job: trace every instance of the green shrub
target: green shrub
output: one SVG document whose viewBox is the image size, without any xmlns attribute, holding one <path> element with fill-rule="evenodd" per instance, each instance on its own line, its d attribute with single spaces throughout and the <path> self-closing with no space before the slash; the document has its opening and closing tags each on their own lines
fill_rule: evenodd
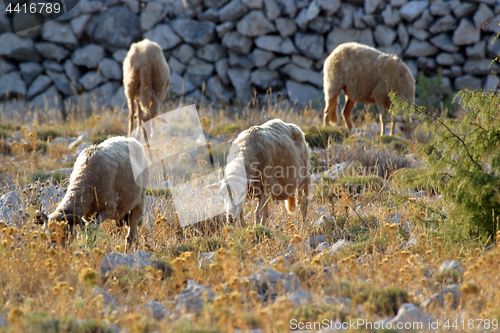
<svg viewBox="0 0 500 333">
<path fill-rule="evenodd" d="M 94 320 L 88 320 L 81 324 L 77 324 L 75 320 L 70 318 L 63 318 L 59 319 L 48 315 L 42 312 L 35 312 L 26 318 L 26 324 L 25 326 L 26 332 L 37 333 L 112 333 L 111 329 L 107 328 L 105 323 Z"/>
<path fill-rule="evenodd" d="M 38 181 L 42 182 L 48 179 L 49 177 L 50 176 L 46 173 L 41 171 L 38 171 L 33 174 L 32 174 L 30 178 L 31 182 L 35 182 Z"/>
<path fill-rule="evenodd" d="M 3 139 L 11 137 L 11 133 L 8 131 L 1 129 L 0 130 L 0 139 Z"/>
<path fill-rule="evenodd" d="M 169 188 L 165 189 L 158 188 L 160 189 L 147 188 L 146 191 L 146 195 L 158 197 L 171 198 L 171 193 Z"/>
<path fill-rule="evenodd" d="M 401 169 L 394 173 L 391 179 L 391 183 L 393 187 L 399 190 L 422 191 L 429 195 L 432 194 L 438 194 L 438 188 L 432 185 L 432 182 L 429 177 L 428 170 L 424 168 L 407 168 Z"/>
<path fill-rule="evenodd" d="M 349 136 L 349 132 L 345 128 L 337 126 L 330 127 L 308 126 L 302 126 L 301 128 L 304 133 L 306 141 L 310 147 L 327 148 L 330 139 L 334 143 L 341 143 Z"/>
<path fill-rule="evenodd" d="M 384 316 L 391 316 L 395 315 L 402 304 L 409 302 L 409 297 L 407 291 L 396 287 L 380 287 L 368 282 L 357 282 L 353 283 L 347 282 L 343 282 L 346 287 L 347 296 L 351 298 L 354 305 L 363 304 L 367 302 L 372 306 L 372 309 L 376 314 Z"/>
<path fill-rule="evenodd" d="M 386 147 L 392 150 L 394 150 L 401 154 L 405 152 L 408 148 L 408 144 L 406 140 L 399 137 L 393 136 L 383 135 L 385 136 L 379 137 L 380 142 Z"/>
<path fill-rule="evenodd" d="M 98 145 L 99 144 L 103 142 L 109 138 L 109 135 L 101 135 L 97 136 L 93 136 L 87 139 L 86 141 L 90 143 Z"/>
<path fill-rule="evenodd" d="M 36 131 L 36 135 L 38 139 L 42 141 L 53 140 L 53 139 L 61 136 L 61 132 L 58 131 L 54 129 L 39 129 L 37 130 Z"/>
<path fill-rule="evenodd" d="M 382 179 L 374 174 L 369 176 L 346 176 L 341 179 L 336 183 L 342 185 L 343 189 L 355 194 L 360 194 L 365 190 L 370 188 L 375 191 L 379 191 L 383 187 L 384 183 Z"/>
<path fill-rule="evenodd" d="M 444 199 L 449 220 L 454 224 L 468 226 L 469 235 L 493 237 L 498 229 L 498 217 L 500 213 L 500 179 L 498 175 L 500 171 L 500 151 L 499 147 L 500 127 L 500 114 L 499 110 L 500 98 L 496 92 L 462 90 L 455 98 L 463 107 L 466 111 L 461 121 L 436 116 L 428 109 L 411 104 L 392 93 L 391 97 L 393 104 L 392 112 L 403 112 L 407 115 L 412 114 L 418 116 L 424 123 L 425 127 L 432 137 L 426 148 L 421 148 L 426 154 L 426 164 L 429 176 L 429 183 L 438 188 Z"/>
<path fill-rule="evenodd" d="M 53 172 L 51 175 L 51 177 L 55 184 L 59 184 L 63 182 L 66 178 L 66 175 L 64 173 L 60 172 Z"/>
</svg>

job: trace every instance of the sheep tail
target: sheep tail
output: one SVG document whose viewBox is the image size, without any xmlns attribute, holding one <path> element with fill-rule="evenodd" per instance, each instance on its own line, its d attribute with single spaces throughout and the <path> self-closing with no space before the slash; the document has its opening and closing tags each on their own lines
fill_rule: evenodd
<svg viewBox="0 0 500 333">
<path fill-rule="evenodd" d="M 294 195 L 292 196 L 286 200 L 285 205 L 287 212 L 290 214 L 294 213 L 296 210 L 296 196 Z"/>
</svg>

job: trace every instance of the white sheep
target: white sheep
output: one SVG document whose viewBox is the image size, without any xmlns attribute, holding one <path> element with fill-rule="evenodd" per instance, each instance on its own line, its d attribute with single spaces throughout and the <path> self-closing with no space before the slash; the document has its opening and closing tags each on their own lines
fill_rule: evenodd
<svg viewBox="0 0 500 333">
<path fill-rule="evenodd" d="M 385 108 L 389 108 L 391 103 L 388 93 L 393 90 L 413 104 L 415 92 L 415 81 L 409 69 L 397 55 L 387 54 L 365 45 L 351 42 L 339 45 L 326 59 L 324 65 L 324 93 L 326 106 L 324 110 L 324 126 L 338 122 L 337 113 L 337 108 L 339 100 L 339 94 L 343 91 L 346 97 L 346 102 L 342 112 L 343 118 L 349 131 L 353 128 L 352 117 L 352 111 L 356 102 L 376 104 L 380 114 L 381 135 L 385 135 L 384 129 L 387 122 Z M 390 132 L 393 136 L 395 123 L 392 121 Z"/>
<path fill-rule="evenodd" d="M 143 148 L 135 138 L 113 137 L 99 144 L 88 147 L 80 153 L 75 163 L 66 194 L 55 210 L 49 217 L 49 222 L 66 220 L 69 224 L 71 235 L 75 224 L 83 225 L 82 221 L 89 221 L 96 213 L 101 222 L 107 219 L 115 219 L 118 225 L 128 224 L 129 230 L 126 240 L 125 251 L 129 249 L 136 236 L 137 227 L 141 225 L 143 216 L 145 195 L 145 187 L 141 186 L 146 184 L 150 173 L 147 168 L 135 180 L 132 168 L 132 162 L 144 165 L 144 161 L 148 162 Z"/>
<path fill-rule="evenodd" d="M 310 180 L 310 152 L 301 129 L 294 124 L 286 123 L 279 119 L 273 119 L 259 126 L 254 126 L 240 133 L 232 144 L 228 158 L 229 162 L 225 169 L 225 177 L 219 184 L 210 186 L 213 188 L 219 188 L 223 196 L 229 220 L 233 215 L 239 217 L 240 223 L 244 226 L 242 207 L 242 202 L 248 190 L 248 197 L 258 199 L 258 205 L 255 211 L 255 224 L 259 223 L 264 225 L 268 217 L 268 201 L 270 196 L 276 200 L 286 200 L 286 208 L 289 213 L 294 212 L 296 207 L 296 191 L 298 194 L 304 225 L 306 221 Z"/>
<path fill-rule="evenodd" d="M 136 115 L 138 120 L 138 125 L 140 128 L 141 122 L 146 122 L 153 118 L 158 114 L 159 108 L 167 93 L 171 78 L 171 73 L 160 46 L 158 43 L 145 39 L 142 41 L 132 44 L 123 63 L 123 82 L 129 110 L 129 125 L 128 136 L 132 131 L 134 115 Z"/>
</svg>

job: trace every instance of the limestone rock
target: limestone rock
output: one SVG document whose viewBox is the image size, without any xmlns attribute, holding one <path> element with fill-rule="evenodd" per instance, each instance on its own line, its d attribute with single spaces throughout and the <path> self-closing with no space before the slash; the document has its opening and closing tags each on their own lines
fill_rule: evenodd
<svg viewBox="0 0 500 333">
<path fill-rule="evenodd" d="M 22 78 L 26 84 L 30 84 L 37 76 L 43 72 L 43 67 L 39 64 L 35 62 L 25 62 L 20 64 L 20 70 Z M 7 67 L 3 70 L 4 71 L 0 70 L 0 75 L 2 75 L 12 71 L 16 68 L 15 67 L 6 62 L 3 62 L 9 65 L 4 65 Z M 2 63 L 0 60 L 0 69 L 2 69 Z"/>
<path fill-rule="evenodd" d="M 226 33 L 222 41 L 223 46 L 235 52 L 242 54 L 249 54 L 252 44 L 252 39 L 242 35 L 235 31 L 230 32 Z M 258 36 L 257 41 L 259 38 L 263 38 Z"/>
<path fill-rule="evenodd" d="M 441 34 L 431 38 L 430 41 L 433 45 L 439 48 L 444 51 L 448 52 L 453 53 L 457 52 L 460 48 L 455 45 L 454 45 L 452 41 L 450 36 L 448 34 L 442 33 L 444 34 Z"/>
<path fill-rule="evenodd" d="M 35 49 L 34 42 L 30 39 L 26 39 L 18 37 L 15 33 L 7 32 L 0 35 L 0 45 L 2 46 L 0 49 L 0 56 L 3 56 L 14 59 L 17 61 L 31 61 L 38 62 L 41 58 Z"/>
<path fill-rule="evenodd" d="M 457 27 L 457 22 L 455 18 L 451 15 L 446 15 L 439 19 L 430 27 L 429 31 L 433 34 L 438 34 L 443 32 L 452 31 Z"/>
<path fill-rule="evenodd" d="M 392 45 L 397 35 L 397 33 L 392 29 L 384 25 L 378 25 L 375 30 L 374 35 L 375 40 L 379 46 L 388 46 Z"/>
<path fill-rule="evenodd" d="M 400 10 L 400 14 L 402 18 L 409 22 L 412 22 L 421 15 L 424 10 L 429 7 L 429 1 L 427 0 L 418 0 L 416 1 L 411 1 L 402 6 Z"/>
<path fill-rule="evenodd" d="M 176 311 L 180 313 L 200 313 L 203 308 L 204 302 L 211 302 L 215 299 L 216 295 L 214 292 L 207 288 L 202 286 L 195 281 L 191 279 L 187 281 L 187 285 L 185 289 L 181 292 L 174 298 Z"/>
<path fill-rule="evenodd" d="M 214 43 L 212 44 L 208 44 L 204 46 L 197 51 L 196 56 L 201 59 L 210 62 L 216 62 L 225 57 L 226 57 L 226 52 L 224 48 L 219 44 L 218 43 Z"/>
<path fill-rule="evenodd" d="M 381 14 L 382 17 L 384 21 L 384 24 L 390 27 L 393 27 L 397 25 L 401 20 L 401 18 L 398 10 L 393 8 L 391 7 L 393 6 L 387 6 Z"/>
<path fill-rule="evenodd" d="M 182 43 L 182 39 L 175 33 L 169 25 L 165 24 L 160 24 L 148 32 L 144 33 L 144 38 L 150 39 L 150 40 L 158 43 L 163 50 L 169 50 L 173 48 Z"/>
<path fill-rule="evenodd" d="M 253 95 L 253 91 L 250 86 L 250 72 L 248 69 L 240 68 L 229 68 L 227 72 L 230 80 L 234 88 L 236 93 L 236 97 L 242 102 L 247 102 L 251 100 Z"/>
<path fill-rule="evenodd" d="M 195 49 L 191 46 L 187 44 L 181 44 L 180 46 L 173 50 L 172 54 L 184 64 L 188 64 L 191 59 L 195 56 Z"/>
<path fill-rule="evenodd" d="M 230 90 L 223 86 L 219 78 L 212 76 L 208 81 L 205 89 L 205 93 L 211 101 L 216 102 L 229 103 L 232 98 L 233 98 L 233 94 Z"/>
<path fill-rule="evenodd" d="M 251 73 L 250 79 L 251 83 L 262 89 L 266 90 L 269 88 L 279 88 L 281 85 L 281 81 L 279 75 L 276 71 L 271 71 L 267 69 L 257 69 Z"/>
<path fill-rule="evenodd" d="M 219 15 L 221 23 L 222 22 L 233 21 L 237 20 L 245 15 L 249 10 L 240 0 L 233 0 L 219 10 Z"/>
<path fill-rule="evenodd" d="M 418 58 L 419 57 L 425 57 L 432 56 L 438 53 L 438 49 L 431 44 L 427 42 L 424 41 L 424 42 L 416 40 L 417 39 L 412 39 L 408 47 L 405 52 L 404 51 L 405 56 Z"/>
<path fill-rule="evenodd" d="M 72 62 L 76 65 L 80 66 L 84 66 L 90 69 L 98 67 L 100 61 L 104 58 L 105 54 L 104 49 L 102 46 L 95 44 L 89 44 L 75 51 L 72 56 Z"/>
<path fill-rule="evenodd" d="M 203 83 L 207 81 L 212 74 L 214 69 L 214 65 L 206 62 L 197 58 L 192 58 L 187 67 L 184 77 L 192 83 L 197 87 L 201 87 Z"/>
<path fill-rule="evenodd" d="M 317 89 L 312 86 L 308 84 L 304 84 L 296 82 L 291 80 L 286 80 L 286 92 L 289 98 L 292 103 L 297 103 L 298 106 L 302 106 L 321 101 L 323 100 L 323 93 L 321 90 Z"/>
<path fill-rule="evenodd" d="M 120 49 L 129 49 L 132 42 L 140 40 L 142 34 L 139 17 L 125 7 L 119 6 L 113 6 L 107 10 L 98 14 L 91 19 L 87 26 L 88 33 L 92 35 L 96 43 L 103 46 L 109 51 L 114 52 Z"/>
<path fill-rule="evenodd" d="M 256 67 L 261 67 L 265 66 L 271 61 L 275 58 L 275 57 L 274 53 L 262 50 L 258 48 L 255 48 L 253 52 L 250 55 L 250 60 L 254 63 Z"/>
<path fill-rule="evenodd" d="M 189 19 L 177 19 L 172 22 L 172 26 L 174 30 L 185 42 L 199 46 L 205 45 L 209 43 L 213 40 L 214 36 L 215 28 L 215 23 L 206 21 L 200 22 L 195 20 Z"/>
<path fill-rule="evenodd" d="M 191 83 L 190 81 L 186 80 L 178 74 L 174 72 L 172 72 L 171 77 L 171 93 L 175 95 L 182 96 L 187 94 L 195 90 L 196 86 Z"/>
<path fill-rule="evenodd" d="M 492 20 L 494 16 L 494 12 L 487 5 L 483 3 L 481 3 L 478 9 L 475 13 L 473 17 L 473 21 L 476 28 L 476 29 L 480 29 L 485 23 Z"/>
<path fill-rule="evenodd" d="M 353 29 L 343 30 L 339 28 L 335 27 L 332 32 L 329 33 L 326 41 L 327 51 L 329 53 L 335 49 L 339 45 L 343 43 L 350 42 L 356 42 L 374 47 L 375 45 L 373 38 L 372 29 L 367 29 L 359 30 Z"/>
<path fill-rule="evenodd" d="M 85 89 L 86 91 L 91 90 L 95 88 L 106 81 L 106 80 L 103 76 L 98 73 L 94 71 L 88 71 L 86 74 L 81 77 L 79 81 Z"/>
<path fill-rule="evenodd" d="M 50 59 L 58 61 L 64 60 L 69 54 L 67 50 L 62 47 L 52 43 L 40 42 L 35 45 L 35 48 L 41 56 L 47 59 Z"/>
<path fill-rule="evenodd" d="M 52 81 L 48 76 L 44 75 L 39 75 L 33 82 L 30 86 L 27 92 L 27 96 L 25 96 L 29 99 L 32 99 L 33 97 L 46 90 L 52 83 Z"/>
<path fill-rule="evenodd" d="M 229 65 L 232 67 L 240 67 L 250 69 L 254 68 L 255 66 L 250 58 L 246 56 L 235 53 L 236 52 L 229 51 Z"/>
<path fill-rule="evenodd" d="M 262 12 L 263 11 L 255 10 L 249 13 L 242 19 L 238 22 L 237 27 L 238 32 L 244 36 L 253 37 L 265 35 L 276 31 L 275 26 L 270 22 L 266 18 Z"/>
<path fill-rule="evenodd" d="M 467 88 L 477 90 L 477 89 L 481 89 L 482 85 L 482 82 L 480 78 L 474 77 L 470 75 L 465 75 L 458 77 L 455 79 L 454 86 L 455 90 L 460 90 L 463 88 Z"/>
<path fill-rule="evenodd" d="M 123 77 L 122 68 L 115 60 L 108 58 L 104 58 L 106 59 L 101 60 L 98 66 L 98 70 L 102 76 L 106 79 L 111 80 L 116 80 L 121 81 Z"/>
<path fill-rule="evenodd" d="M 453 43 L 458 46 L 462 45 L 466 45 L 475 44 L 480 41 L 480 34 L 469 19 L 463 18 L 460 22 L 458 28 L 454 31 L 453 38 Z"/>
<path fill-rule="evenodd" d="M 366 0 L 364 3 L 364 12 L 369 15 L 374 13 L 384 4 L 384 0 Z"/>
<path fill-rule="evenodd" d="M 306 56 L 313 59 L 319 59 L 323 56 L 324 52 L 324 37 L 320 35 L 314 34 L 302 33 L 300 32 L 295 34 L 295 38 L 294 39 L 296 47 Z"/>
<path fill-rule="evenodd" d="M 278 5 L 275 0 L 265 0 L 264 3 L 265 10 L 266 16 L 268 20 L 273 21 L 277 18 L 279 17 L 281 10 L 280 12 L 280 8 Z"/>
<path fill-rule="evenodd" d="M 149 31 L 160 22 L 164 19 L 167 14 L 167 8 L 164 8 L 163 4 L 159 2 L 148 2 L 146 8 L 142 12 L 140 18 L 140 22 L 142 31 Z"/>
<path fill-rule="evenodd" d="M 3 82 L 0 86 L 0 99 L 16 97 L 18 98 L 26 95 L 26 86 L 24 82 L 21 77 L 21 73 L 17 71 L 13 71 L 6 74 L 0 77 L 0 82 Z"/>
<path fill-rule="evenodd" d="M 301 68 L 293 64 L 289 64 L 284 67 L 280 69 L 280 72 L 287 75 L 295 81 L 300 82 L 310 83 L 314 85 L 319 88 L 322 88 L 323 84 L 323 75 L 319 73 Z"/>
</svg>

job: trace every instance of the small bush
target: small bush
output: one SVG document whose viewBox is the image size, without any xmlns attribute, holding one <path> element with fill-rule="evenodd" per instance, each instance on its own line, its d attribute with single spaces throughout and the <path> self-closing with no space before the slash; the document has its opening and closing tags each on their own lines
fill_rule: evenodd
<svg viewBox="0 0 500 333">
<path fill-rule="evenodd" d="M 310 147 L 327 148 L 329 140 L 335 143 L 341 143 L 349 136 L 349 132 L 345 128 L 336 126 L 330 127 L 308 126 L 300 127 L 304 133 L 306 141 Z"/>
<path fill-rule="evenodd" d="M 37 312 L 33 314 L 26 319 L 26 331 L 34 333 L 110 333 L 113 331 L 106 327 L 105 323 L 94 320 L 85 321 L 83 324 L 77 324 L 74 319 L 66 318 L 59 319 L 46 314 Z"/>
<path fill-rule="evenodd" d="M 408 145 L 407 141 L 399 137 L 393 136 L 383 135 L 385 136 L 379 137 L 380 142 L 385 146 L 391 150 L 394 150 L 401 154 L 403 154 L 408 149 Z"/>
<path fill-rule="evenodd" d="M 3 139 L 11 137 L 11 133 L 8 131 L 0 129 L 0 139 Z"/>
<path fill-rule="evenodd" d="M 87 139 L 86 141 L 90 143 L 98 145 L 99 144 L 103 142 L 108 139 L 109 136 L 107 135 L 100 135 L 98 136 L 94 136 Z"/>
<path fill-rule="evenodd" d="M 6 141 L 2 139 L 0 139 L 0 154 L 6 155 L 10 155 L 12 152 L 12 146 Z"/>
<path fill-rule="evenodd" d="M 427 194 L 438 194 L 438 188 L 432 185 L 432 182 L 429 177 L 428 170 L 421 168 L 407 168 L 396 171 L 392 176 L 391 183 L 395 189 L 402 190 L 419 191 L 423 191 Z"/>
<path fill-rule="evenodd" d="M 66 179 L 66 175 L 64 173 L 60 172 L 53 172 L 51 175 L 51 177 L 55 184 L 60 184 Z"/>
<path fill-rule="evenodd" d="M 36 135 L 38 139 L 42 141 L 53 140 L 53 139 L 61 136 L 61 132 L 58 131 L 54 129 L 49 129 L 51 128 L 47 129 L 40 129 L 36 130 Z"/>
<path fill-rule="evenodd" d="M 41 171 L 38 171 L 33 174 L 32 174 L 30 178 L 31 182 L 35 182 L 38 181 L 42 182 L 47 180 L 49 177 L 50 176 L 46 173 Z"/>
<path fill-rule="evenodd" d="M 170 189 L 157 189 L 149 188 L 147 189 L 146 190 L 146 195 L 157 197 L 171 198 L 172 194 L 171 195 Z"/>
<path fill-rule="evenodd" d="M 355 305 L 367 303 L 370 305 L 373 312 L 380 315 L 393 316 L 397 314 L 398 310 L 403 303 L 409 303 L 409 297 L 407 291 L 396 287 L 390 287 L 382 288 L 370 283 L 362 282 L 357 282 L 355 283 L 346 283 L 349 285 L 348 292 L 348 297 L 350 297 Z"/>
<path fill-rule="evenodd" d="M 339 184 L 346 190 L 351 193 L 355 194 L 359 194 L 369 188 L 375 191 L 379 191 L 383 187 L 384 183 L 382 179 L 374 174 L 369 176 L 347 176 L 342 178 L 337 184 Z"/>
</svg>

